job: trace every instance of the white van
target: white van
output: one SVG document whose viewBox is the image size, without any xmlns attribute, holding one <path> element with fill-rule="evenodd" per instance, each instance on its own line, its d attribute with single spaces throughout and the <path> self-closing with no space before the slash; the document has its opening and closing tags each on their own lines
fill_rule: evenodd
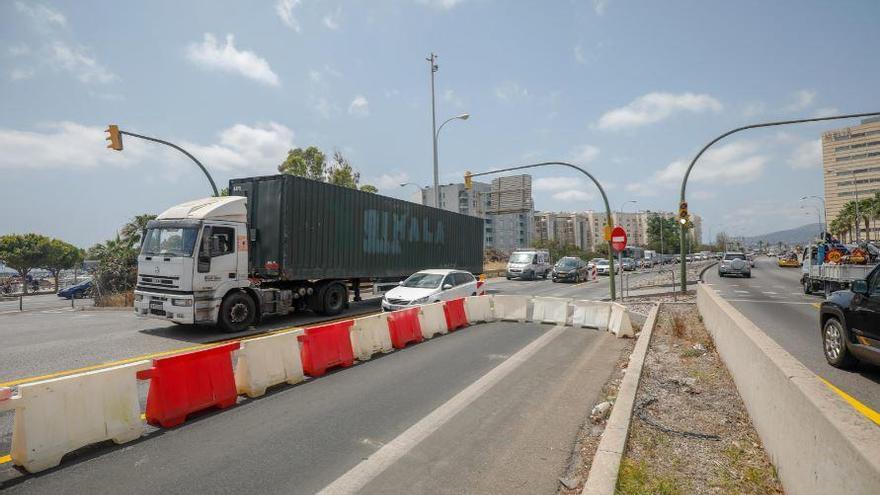
<svg viewBox="0 0 880 495">
<path fill-rule="evenodd" d="M 506 278 L 509 280 L 513 278 L 534 279 L 541 277 L 546 280 L 552 268 L 550 261 L 549 251 L 545 250 L 524 249 L 515 251 L 511 254 L 506 271 Z"/>
</svg>

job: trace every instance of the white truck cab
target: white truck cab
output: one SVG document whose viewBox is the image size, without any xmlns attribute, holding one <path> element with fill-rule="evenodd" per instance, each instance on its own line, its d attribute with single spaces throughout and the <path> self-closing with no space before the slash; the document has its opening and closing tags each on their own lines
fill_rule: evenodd
<svg viewBox="0 0 880 495">
<path fill-rule="evenodd" d="M 181 204 L 168 209 L 148 224 L 138 259 L 138 273 L 134 304 L 136 315 L 160 318 L 179 324 L 217 323 L 221 304 L 228 292 L 249 287 L 247 250 L 246 197 L 211 197 Z M 255 316 L 245 313 L 257 311 L 253 301 L 238 301 L 237 306 L 229 308 L 233 320 L 251 321 Z"/>
</svg>

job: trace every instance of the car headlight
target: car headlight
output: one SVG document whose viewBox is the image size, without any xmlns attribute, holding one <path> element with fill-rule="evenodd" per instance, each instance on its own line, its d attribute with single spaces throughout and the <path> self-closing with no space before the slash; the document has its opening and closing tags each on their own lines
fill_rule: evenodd
<svg viewBox="0 0 880 495">
<path fill-rule="evenodd" d="M 175 306 L 188 307 L 192 306 L 193 302 L 191 299 L 172 299 L 172 305 Z"/>
<path fill-rule="evenodd" d="M 425 297 L 413 300 L 412 303 L 413 304 L 421 304 L 429 302 L 430 298 L 430 296 L 427 296 Z"/>
</svg>

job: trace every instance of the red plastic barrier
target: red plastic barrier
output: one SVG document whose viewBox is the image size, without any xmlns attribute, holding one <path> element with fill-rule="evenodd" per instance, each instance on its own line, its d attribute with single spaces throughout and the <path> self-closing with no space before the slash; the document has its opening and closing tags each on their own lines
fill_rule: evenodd
<svg viewBox="0 0 880 495">
<path fill-rule="evenodd" d="M 485 295 L 485 290 L 483 287 L 485 283 L 483 280 L 479 280 L 478 279 L 476 288 L 477 292 L 477 295 Z"/>
<path fill-rule="evenodd" d="M 419 308 L 410 308 L 389 313 L 387 318 L 392 344 L 394 348 L 401 349 L 410 343 L 417 343 L 422 341 L 423 337 L 418 316 L 419 312 Z"/>
<path fill-rule="evenodd" d="M 455 299 L 457 300 L 446 301 L 444 305 L 444 312 L 448 330 L 451 331 L 468 326 L 468 320 L 464 306 L 464 299 Z"/>
<path fill-rule="evenodd" d="M 347 367 L 353 365 L 354 357 L 350 337 L 350 327 L 355 323 L 351 320 L 305 329 L 304 335 L 298 336 L 298 340 L 301 344 L 301 357 L 304 373 L 309 376 L 314 377 L 322 376 L 327 369 L 338 366 Z"/>
<path fill-rule="evenodd" d="M 187 416 L 194 412 L 213 407 L 223 409 L 236 405 L 237 395 L 231 357 L 231 353 L 239 348 L 238 341 L 229 344 L 154 360 L 152 368 L 137 373 L 137 378 L 143 380 L 151 379 L 146 406 L 146 419 L 148 423 L 168 428 L 176 426 L 184 422 Z"/>
</svg>

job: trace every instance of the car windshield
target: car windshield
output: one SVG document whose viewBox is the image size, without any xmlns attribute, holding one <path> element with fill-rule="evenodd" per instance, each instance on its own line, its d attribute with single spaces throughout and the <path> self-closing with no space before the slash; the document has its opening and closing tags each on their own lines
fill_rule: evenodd
<svg viewBox="0 0 880 495">
<path fill-rule="evenodd" d="M 414 288 L 437 288 L 443 279 L 443 275 L 438 274 L 420 273 L 416 273 L 407 278 L 402 285 L 403 287 Z"/>
<path fill-rule="evenodd" d="M 148 229 L 145 236 L 141 254 L 146 255 L 156 255 L 176 257 L 188 256 L 192 255 L 198 233 L 197 227 L 160 227 Z"/>
<path fill-rule="evenodd" d="M 740 259 L 742 260 L 746 258 L 743 254 L 735 253 L 729 253 L 724 256 L 725 261 L 726 260 Z"/>
<path fill-rule="evenodd" d="M 607 265 L 609 264 L 608 260 L 602 259 L 597 261 L 597 265 Z"/>
<path fill-rule="evenodd" d="M 530 263 L 534 255 L 531 253 L 522 252 L 518 253 L 513 253 L 510 258 L 510 262 L 515 263 Z"/>
<path fill-rule="evenodd" d="M 577 260 L 573 259 L 563 259 L 558 262 L 556 266 L 560 268 L 573 268 L 577 266 Z"/>
<path fill-rule="evenodd" d="M 635 261 L 631 258 L 623 258 L 622 261 L 625 262 L 631 263 Z"/>
</svg>

